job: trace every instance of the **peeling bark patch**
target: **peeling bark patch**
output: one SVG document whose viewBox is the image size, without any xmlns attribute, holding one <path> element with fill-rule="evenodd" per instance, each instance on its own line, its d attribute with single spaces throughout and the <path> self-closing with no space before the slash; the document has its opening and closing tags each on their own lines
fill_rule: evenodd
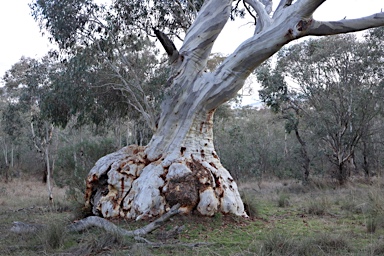
<svg viewBox="0 0 384 256">
<path fill-rule="evenodd" d="M 199 197 L 198 193 L 198 189 L 196 185 L 196 179 L 192 173 L 183 177 L 169 180 L 167 191 L 165 194 L 166 201 L 172 206 L 178 203 L 183 207 L 187 207 L 191 210 L 197 205 Z"/>
<path fill-rule="evenodd" d="M 197 185 L 200 193 L 207 189 L 207 187 L 211 187 L 214 184 L 212 178 L 211 172 L 205 168 L 202 164 L 195 160 L 194 160 L 191 162 L 187 163 L 187 164 L 193 175 L 195 175 L 196 178 L 198 183 Z"/>
<path fill-rule="evenodd" d="M 187 162 L 186 164 L 191 173 L 184 176 L 180 177 L 171 178 L 166 185 L 167 189 L 164 194 L 167 202 L 171 207 L 179 202 L 182 207 L 186 207 L 190 211 L 194 209 L 198 204 L 200 199 L 199 195 L 203 192 L 209 188 L 212 188 L 212 185 L 216 183 L 213 182 L 211 172 L 201 165 L 198 161 L 192 160 L 191 162 Z"/>
</svg>

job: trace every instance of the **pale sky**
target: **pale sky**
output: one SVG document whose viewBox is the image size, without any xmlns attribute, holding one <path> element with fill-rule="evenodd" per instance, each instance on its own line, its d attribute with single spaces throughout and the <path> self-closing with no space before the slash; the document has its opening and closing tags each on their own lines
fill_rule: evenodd
<svg viewBox="0 0 384 256">
<path fill-rule="evenodd" d="M 2 26 L 0 45 L 0 77 L 2 77 L 7 70 L 23 56 L 35 58 L 39 58 L 46 54 L 51 47 L 46 37 L 42 37 L 37 24 L 30 14 L 30 10 L 28 4 L 32 0 L 2 0 L 0 11 L 0 23 Z M 350 18 L 356 18 L 369 15 L 384 10 L 384 0 L 328 0 L 315 12 L 315 18 L 321 20 L 339 20 L 345 17 Z M 253 29 L 250 29 L 250 25 L 246 25 L 244 20 L 234 23 L 229 23 L 224 31 L 215 45 L 214 51 L 228 54 L 234 50 L 240 43 L 252 35 Z M 278 0 L 275 0 L 275 4 L 277 4 Z"/>
</svg>

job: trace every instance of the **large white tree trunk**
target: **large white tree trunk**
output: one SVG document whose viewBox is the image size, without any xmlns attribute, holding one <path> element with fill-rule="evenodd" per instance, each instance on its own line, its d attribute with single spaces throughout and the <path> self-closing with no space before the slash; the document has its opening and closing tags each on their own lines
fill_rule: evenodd
<svg viewBox="0 0 384 256">
<path fill-rule="evenodd" d="M 87 202 L 92 205 L 94 214 L 110 217 L 120 216 L 135 219 L 160 215 L 167 211 L 178 202 L 181 206 L 180 210 L 185 213 L 195 211 L 202 215 L 212 216 L 216 212 L 230 213 L 245 216 L 244 207 L 235 182 L 227 170 L 222 166 L 213 146 L 212 125 L 213 111 L 197 115 L 190 125 L 186 122 L 176 122 L 173 127 L 180 127 L 180 132 L 187 131 L 184 137 L 180 139 L 176 136 L 172 143 L 172 148 L 162 157 L 149 160 L 147 151 L 153 151 L 151 146 L 146 147 L 130 146 L 122 149 L 99 160 L 89 174 L 87 182 Z M 160 135 L 155 135 L 152 144 L 156 139 Z M 172 128 L 168 127 L 171 134 Z"/>
<path fill-rule="evenodd" d="M 101 158 L 91 170 L 87 179 L 86 198 L 86 206 L 91 207 L 94 214 L 109 217 L 119 216 L 133 219 L 137 219 L 160 215 L 169 210 L 173 205 L 180 204 L 184 213 L 196 212 L 202 215 L 211 216 L 217 212 L 229 213 L 245 216 L 244 207 L 235 182 L 229 173 L 221 164 L 213 146 L 212 122 L 215 109 L 223 103 L 235 96 L 244 84 L 245 80 L 254 69 L 275 53 L 284 45 L 293 40 L 308 35 L 323 35 L 349 32 L 377 26 L 384 25 L 384 14 L 380 13 L 375 15 L 357 20 L 344 20 L 336 22 L 320 22 L 313 20 L 312 14 L 325 0 L 297 0 L 293 5 L 291 0 L 282 0 L 271 17 L 271 0 L 244 0 L 258 13 L 258 20 L 254 35 L 244 42 L 212 73 L 204 72 L 206 63 L 214 42 L 230 16 L 232 0 L 210 0 L 205 2 L 195 21 L 188 31 L 181 49 L 177 51 L 164 35 L 157 31 L 157 35 L 165 48 L 170 58 L 172 73 L 168 82 L 167 97 L 163 103 L 161 115 L 154 135 L 148 146 L 142 147 L 133 145 Z"/>
</svg>

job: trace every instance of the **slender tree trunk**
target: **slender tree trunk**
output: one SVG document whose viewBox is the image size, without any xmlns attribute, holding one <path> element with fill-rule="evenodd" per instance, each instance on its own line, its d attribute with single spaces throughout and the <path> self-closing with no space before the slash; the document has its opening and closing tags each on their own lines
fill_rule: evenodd
<svg viewBox="0 0 384 256">
<path fill-rule="evenodd" d="M 299 142 L 301 146 L 301 151 L 300 149 L 303 163 L 302 161 L 303 174 L 304 182 L 308 182 L 309 178 L 310 170 L 310 160 L 307 149 L 306 142 L 302 139 L 298 129 L 296 126 L 295 130 L 295 133 L 296 137 Z"/>
<path fill-rule="evenodd" d="M 368 151 L 369 153 L 369 148 L 368 148 L 366 140 L 365 139 L 362 141 L 363 145 L 363 152 L 362 150 L 363 158 L 363 167 L 364 173 L 366 178 L 369 179 L 371 175 L 370 169 L 369 158 Z"/>
<path fill-rule="evenodd" d="M 346 163 L 343 162 L 339 163 L 338 168 L 338 176 L 337 174 L 338 181 L 340 185 L 344 185 L 346 181 L 347 177 L 346 171 L 345 168 L 345 164 Z"/>
<path fill-rule="evenodd" d="M 50 162 L 49 151 L 48 144 L 45 148 L 45 156 L 46 166 L 46 170 L 47 176 L 46 174 L 47 188 L 48 192 L 49 200 L 52 204 L 53 201 L 53 192 L 52 194 L 53 188 L 51 182 L 52 182 L 51 171 L 52 171 L 50 166 Z"/>
<path fill-rule="evenodd" d="M 10 165 L 9 167 L 8 151 L 8 147 L 6 141 L 4 141 L 3 150 L 4 157 L 5 163 L 5 182 L 8 183 L 9 181 L 9 175 L 10 169 L 9 171 Z"/>
</svg>

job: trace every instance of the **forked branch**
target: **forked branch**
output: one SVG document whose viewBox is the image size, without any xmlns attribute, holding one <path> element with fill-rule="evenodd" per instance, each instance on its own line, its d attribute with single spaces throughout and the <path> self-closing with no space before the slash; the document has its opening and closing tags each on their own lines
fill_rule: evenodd
<svg viewBox="0 0 384 256">
<path fill-rule="evenodd" d="M 269 0 L 263 2 L 266 2 L 264 6 L 260 1 L 256 0 L 244 0 L 244 2 L 250 5 L 256 12 L 258 16 L 256 25 L 255 34 L 258 33 L 269 26 L 272 22 L 271 17 L 270 19 L 269 13 L 271 12 L 271 8 L 268 4 Z"/>
</svg>

